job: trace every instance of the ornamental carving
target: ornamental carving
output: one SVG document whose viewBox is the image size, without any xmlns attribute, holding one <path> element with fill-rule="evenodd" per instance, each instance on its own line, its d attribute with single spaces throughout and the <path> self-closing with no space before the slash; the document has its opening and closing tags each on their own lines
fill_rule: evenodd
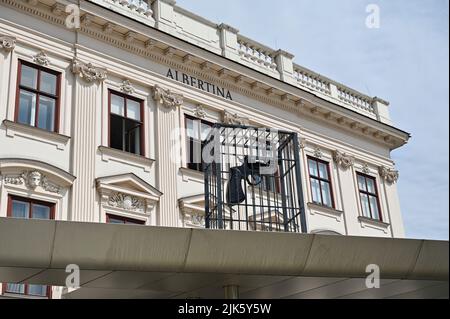
<svg viewBox="0 0 450 319">
<path fill-rule="evenodd" d="M 121 85 L 120 88 L 121 91 L 127 94 L 134 94 L 135 90 L 135 88 L 134 88 L 129 80 L 124 80 Z"/>
<path fill-rule="evenodd" d="M 169 89 L 164 89 L 157 85 L 155 85 L 153 89 L 153 97 L 155 101 L 156 101 L 165 107 L 168 108 L 180 107 L 183 103 L 183 99 L 182 95 L 181 95 L 174 93 Z"/>
<path fill-rule="evenodd" d="M 32 57 L 34 62 L 37 64 L 44 66 L 46 66 L 50 65 L 50 61 L 45 51 L 40 51 L 40 52 Z"/>
<path fill-rule="evenodd" d="M 108 204 L 110 206 L 130 211 L 139 211 L 144 209 L 144 204 L 142 200 L 134 196 L 129 195 L 121 193 L 116 193 L 109 197 Z"/>
<path fill-rule="evenodd" d="M 237 114 L 230 113 L 226 111 L 224 113 L 223 120 L 224 124 L 235 125 L 248 125 L 249 123 L 249 119 L 247 118 L 242 117 Z"/>
<path fill-rule="evenodd" d="M 204 228 L 206 223 L 204 214 L 202 213 L 188 210 L 184 212 L 184 221 L 186 226 L 188 226 L 199 227 Z"/>
<path fill-rule="evenodd" d="M 399 177 L 399 171 L 382 166 L 380 167 L 379 168 L 379 173 L 380 175 L 387 183 L 392 184 L 396 183 L 398 181 Z"/>
<path fill-rule="evenodd" d="M 315 147 L 313 155 L 315 156 L 313 157 L 319 158 L 319 159 L 323 157 L 323 151 L 319 148 L 321 147 L 316 146 L 318 147 Z"/>
<path fill-rule="evenodd" d="M 95 67 L 90 63 L 85 63 L 75 58 L 72 63 L 72 72 L 75 74 L 79 75 L 80 77 L 81 78 L 90 83 L 98 81 L 100 82 L 106 79 L 107 77 L 107 73 L 106 69 L 102 68 Z"/>
<path fill-rule="evenodd" d="M 365 174 L 370 174 L 371 170 L 370 172 L 370 168 L 368 164 L 366 163 L 364 163 L 361 168 L 362 172 Z"/>
<path fill-rule="evenodd" d="M 14 37 L 3 35 L 1 35 L 0 38 L 0 49 L 2 49 L 8 52 L 10 52 L 13 50 L 14 50 L 16 43 L 16 38 Z"/>
<path fill-rule="evenodd" d="M 20 185 L 26 185 L 28 189 L 33 190 L 33 191 L 39 186 L 46 191 L 59 194 L 61 191 L 61 187 L 55 184 L 50 182 L 45 175 L 38 171 L 26 171 L 21 174 L 17 176 L 5 176 L 4 180 L 5 184 Z"/>
<path fill-rule="evenodd" d="M 353 166 L 354 162 L 353 157 L 344 153 L 341 152 L 337 150 L 333 153 L 333 158 L 335 162 L 345 170 L 346 170 Z"/>
<path fill-rule="evenodd" d="M 197 105 L 196 109 L 194 111 L 194 115 L 199 118 L 205 118 L 206 116 L 206 112 L 202 106 L 203 105 Z"/>
</svg>

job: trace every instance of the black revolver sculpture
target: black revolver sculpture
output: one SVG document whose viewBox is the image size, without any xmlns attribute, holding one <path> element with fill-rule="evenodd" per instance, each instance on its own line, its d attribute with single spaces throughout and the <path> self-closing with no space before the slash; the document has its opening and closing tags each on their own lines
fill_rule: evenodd
<svg viewBox="0 0 450 319">
<path fill-rule="evenodd" d="M 246 195 L 242 187 L 242 180 L 246 179 L 249 184 L 255 186 L 261 185 L 262 179 L 261 168 L 270 166 L 270 163 L 266 163 L 259 161 L 254 162 L 256 163 L 250 163 L 248 156 L 245 156 L 243 165 L 236 167 L 232 167 L 230 170 L 230 180 L 227 187 L 227 203 L 230 205 L 237 205 L 245 201 Z"/>
</svg>

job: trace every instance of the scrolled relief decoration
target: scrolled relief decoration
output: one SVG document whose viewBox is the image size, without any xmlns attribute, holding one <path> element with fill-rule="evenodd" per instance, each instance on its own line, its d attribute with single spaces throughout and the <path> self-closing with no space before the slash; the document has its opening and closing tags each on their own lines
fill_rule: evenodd
<svg viewBox="0 0 450 319">
<path fill-rule="evenodd" d="M 177 94 L 173 92 L 169 89 L 164 89 L 157 85 L 156 84 L 153 88 L 153 99 L 160 104 L 165 107 L 169 109 L 172 108 L 180 107 L 183 103 L 183 96 L 179 94 Z"/>
<path fill-rule="evenodd" d="M 11 36 L 4 35 L 0 35 L 0 50 L 3 50 L 7 52 L 10 52 L 14 50 L 16 43 L 16 38 Z"/>
<path fill-rule="evenodd" d="M 135 93 L 135 89 L 129 80 L 124 80 L 120 86 L 120 90 L 123 92 L 127 94 L 133 94 Z"/>
<path fill-rule="evenodd" d="M 199 118 L 205 118 L 206 116 L 206 112 L 203 107 L 203 106 L 199 104 L 200 105 L 197 105 L 194 111 L 194 115 Z"/>
<path fill-rule="evenodd" d="M 380 167 L 379 168 L 379 173 L 381 177 L 382 178 L 389 184 L 393 184 L 397 182 L 399 178 L 399 172 L 396 170 L 382 166 Z"/>
<path fill-rule="evenodd" d="M 313 153 L 314 157 L 319 158 L 319 159 L 323 157 L 323 152 L 320 147 L 318 147 L 318 146 L 314 148 L 314 152 Z"/>
<path fill-rule="evenodd" d="M 235 125 L 248 125 L 249 123 L 249 119 L 244 117 L 239 116 L 237 113 L 232 113 L 225 111 L 224 110 L 223 116 L 223 120 L 224 124 Z"/>
<path fill-rule="evenodd" d="M 42 50 L 43 51 L 41 51 L 32 57 L 33 61 L 37 64 L 44 66 L 46 66 L 50 65 L 50 61 L 48 56 L 47 56 L 46 52 Z"/>
<path fill-rule="evenodd" d="M 144 209 L 144 201 L 134 196 L 128 195 L 129 194 L 118 193 L 114 193 L 116 194 L 111 195 L 108 200 L 108 205 L 112 207 L 123 209 L 129 211 L 143 211 Z"/>
<path fill-rule="evenodd" d="M 93 66 L 91 63 L 85 63 L 75 58 L 72 62 L 72 72 L 77 75 L 78 75 L 87 82 L 90 83 L 96 82 L 100 82 L 104 81 L 107 77 L 107 71 L 106 69 Z"/>
<path fill-rule="evenodd" d="M 19 185 L 26 185 L 28 189 L 35 191 L 37 187 L 41 187 L 43 189 L 48 192 L 60 194 L 62 188 L 54 183 L 50 182 L 46 176 L 40 172 L 35 170 L 36 171 L 26 171 L 16 176 L 4 176 L 4 184 Z"/>
<path fill-rule="evenodd" d="M 345 170 L 346 170 L 353 166 L 354 165 L 354 161 L 353 157 L 345 153 L 339 151 L 339 150 L 335 150 L 337 151 L 334 151 L 333 156 L 334 161 L 342 168 Z"/>
<path fill-rule="evenodd" d="M 369 174 L 371 173 L 369 165 L 366 163 L 364 163 L 361 168 L 361 171 L 365 174 Z"/>
</svg>

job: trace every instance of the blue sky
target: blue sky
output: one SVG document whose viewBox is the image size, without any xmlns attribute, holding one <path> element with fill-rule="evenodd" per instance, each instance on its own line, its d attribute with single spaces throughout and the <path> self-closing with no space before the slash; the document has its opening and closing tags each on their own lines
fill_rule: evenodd
<svg viewBox="0 0 450 319">
<path fill-rule="evenodd" d="M 181 0 L 177 0 L 178 5 L 215 22 L 224 22 L 238 28 L 242 34 L 276 49 L 281 48 L 294 54 L 297 63 L 370 95 L 381 97 L 391 102 L 391 116 L 396 126 L 411 133 L 412 139 L 408 145 L 393 152 L 392 156 L 400 172 L 400 179 L 398 184 L 407 238 L 448 239 L 449 235 L 449 36 L 449 0 L 443 0 L 340 0 Z M 380 7 L 381 24 L 379 29 L 368 29 L 365 24 L 367 5 L 373 3 Z"/>
</svg>

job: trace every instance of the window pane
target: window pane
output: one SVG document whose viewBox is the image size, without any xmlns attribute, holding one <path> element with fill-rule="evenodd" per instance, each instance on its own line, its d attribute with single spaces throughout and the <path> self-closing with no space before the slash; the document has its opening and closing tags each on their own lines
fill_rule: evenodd
<svg viewBox="0 0 450 319">
<path fill-rule="evenodd" d="M 141 121 L 141 115 L 140 113 L 141 105 L 140 103 L 133 100 L 127 100 L 127 117 L 134 120 Z"/>
<path fill-rule="evenodd" d="M 141 154 L 140 145 L 141 128 L 141 124 L 134 122 L 136 121 L 128 120 L 124 120 L 125 124 L 125 151 L 136 154 Z"/>
<path fill-rule="evenodd" d="M 203 123 L 201 125 L 201 140 L 204 141 L 206 140 L 211 130 L 211 126 L 209 124 Z"/>
<path fill-rule="evenodd" d="M 6 286 L 6 291 L 10 293 L 24 294 L 25 292 L 25 285 L 23 284 L 18 284 L 8 283 Z"/>
<path fill-rule="evenodd" d="M 360 194 L 362 205 L 363 215 L 366 217 L 371 218 L 371 216 L 370 211 L 368 198 L 366 194 Z"/>
<path fill-rule="evenodd" d="M 54 95 L 56 95 L 57 80 L 57 76 L 43 71 L 41 71 L 41 75 L 40 90 L 42 92 L 48 93 Z"/>
<path fill-rule="evenodd" d="M 368 192 L 374 194 L 376 194 L 376 190 L 374 180 L 370 178 L 368 178 L 366 179 L 367 183 Z"/>
<path fill-rule="evenodd" d="M 124 108 L 124 98 L 113 94 L 111 94 L 111 113 L 117 114 L 121 116 L 123 116 L 125 115 Z"/>
<path fill-rule="evenodd" d="M 358 175 L 358 185 L 359 189 L 363 191 L 367 191 L 365 181 L 366 180 L 364 176 Z"/>
<path fill-rule="evenodd" d="M 113 224 L 125 224 L 125 222 L 123 220 L 112 217 L 113 216 L 108 216 L 108 223 Z"/>
<path fill-rule="evenodd" d="M 32 218 L 37 219 L 50 219 L 50 207 L 42 205 L 34 204 L 32 204 Z"/>
<path fill-rule="evenodd" d="M 314 203 L 322 204 L 321 194 L 319 181 L 311 178 L 312 197 Z"/>
<path fill-rule="evenodd" d="M 200 139 L 199 126 L 199 122 L 198 120 L 186 119 L 187 132 L 187 136 L 195 139 L 198 140 Z"/>
<path fill-rule="evenodd" d="M 46 296 L 47 294 L 47 286 L 43 285 L 34 285 L 30 284 L 29 286 L 28 284 L 28 293 L 29 295 L 38 296 Z"/>
<path fill-rule="evenodd" d="M 326 164 L 322 163 L 318 163 L 319 167 L 320 178 L 321 177 L 323 179 L 329 180 L 328 173 L 328 166 Z"/>
<path fill-rule="evenodd" d="M 372 213 L 372 218 L 377 220 L 381 220 L 379 212 L 378 203 L 377 198 L 373 196 L 369 196 L 371 209 Z"/>
<path fill-rule="evenodd" d="M 114 115 L 111 115 L 110 122 L 110 147 L 116 149 L 120 150 L 124 150 L 125 143 L 124 142 L 125 135 L 124 128 L 124 119 Z"/>
<path fill-rule="evenodd" d="M 330 207 L 334 206 L 332 204 L 331 191 L 330 184 L 325 182 L 321 182 L 322 192 L 323 201 L 323 205 Z"/>
<path fill-rule="evenodd" d="M 54 99 L 48 98 L 44 96 L 40 96 L 39 100 L 38 127 L 49 131 L 54 131 L 55 115 L 56 102 Z"/>
<path fill-rule="evenodd" d="M 13 200 L 12 203 L 12 207 L 11 216 L 15 218 L 29 218 L 29 203 L 16 200 Z"/>
<path fill-rule="evenodd" d="M 37 89 L 37 82 L 38 70 L 25 65 L 22 65 L 21 70 L 21 85 L 24 86 L 35 89 Z"/>
<path fill-rule="evenodd" d="M 21 89 L 20 94 L 19 107 L 18 122 L 20 123 L 29 125 L 34 126 L 35 124 L 36 100 L 36 94 L 32 93 L 22 90 Z"/>
<path fill-rule="evenodd" d="M 314 161 L 310 159 L 308 160 L 309 172 L 311 176 L 319 177 L 318 176 L 317 164 L 316 161 Z"/>
</svg>

